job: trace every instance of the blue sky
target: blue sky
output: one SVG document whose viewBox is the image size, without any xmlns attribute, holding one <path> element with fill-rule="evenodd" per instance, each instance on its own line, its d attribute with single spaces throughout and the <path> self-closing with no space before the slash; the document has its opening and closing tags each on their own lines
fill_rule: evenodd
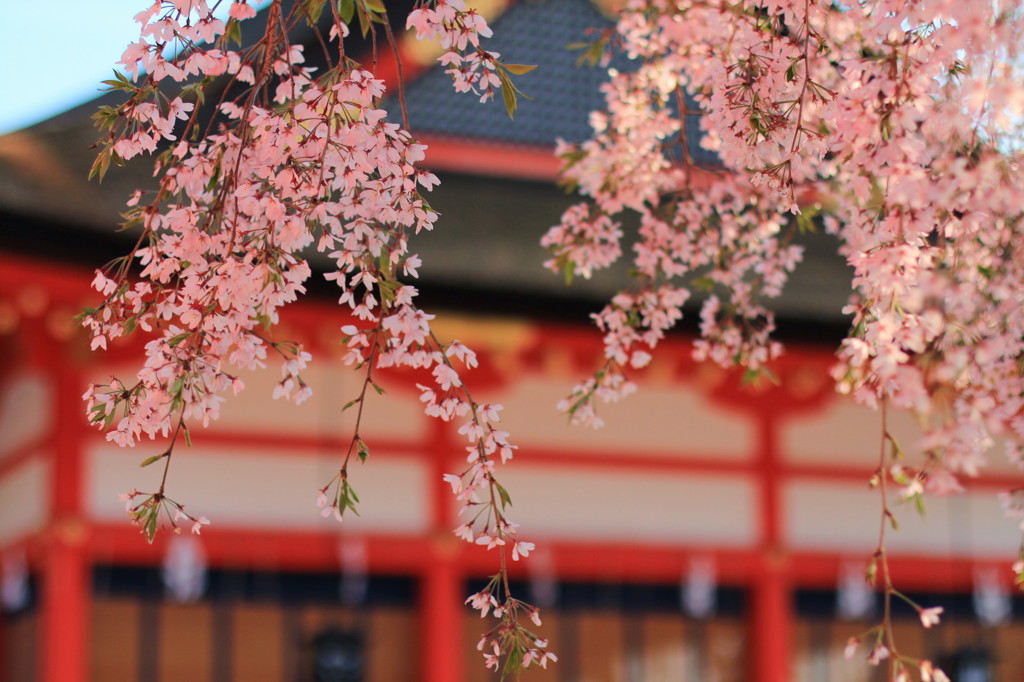
<svg viewBox="0 0 1024 682">
<path fill-rule="evenodd" d="M 33 124 L 97 97 L 101 80 L 109 78 L 113 67 L 124 48 L 138 38 L 138 26 L 131 18 L 146 6 L 146 0 L 34 0 L 27 2 L 9 2 L 4 8 L 4 18 L 0 25 L 0 135 Z"/>
<path fill-rule="evenodd" d="M 132 20 L 135 15 L 150 5 L 152 0 L 20 0 L 6 3 L 0 23 L 0 134 L 26 127 L 100 96 L 101 81 L 109 78 L 125 47 L 139 38 L 139 25 Z M 224 1 L 217 15 L 225 14 L 230 3 Z M 251 4 L 260 7 L 267 3 L 262 0 Z"/>
</svg>

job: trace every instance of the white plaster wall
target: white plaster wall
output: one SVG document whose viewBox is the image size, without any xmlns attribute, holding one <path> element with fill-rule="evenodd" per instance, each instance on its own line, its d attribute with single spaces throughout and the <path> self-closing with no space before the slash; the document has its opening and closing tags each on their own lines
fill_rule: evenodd
<svg viewBox="0 0 1024 682">
<path fill-rule="evenodd" d="M 47 380 L 36 374 L 25 373 L 14 375 L 4 382 L 0 394 L 0 459 L 14 450 L 46 435 L 49 430 L 52 419 L 52 386 Z"/>
<path fill-rule="evenodd" d="M 889 504 L 899 522 L 899 531 L 887 533 L 887 544 L 894 553 L 929 554 L 939 557 L 966 556 L 1014 557 L 1020 540 L 1020 530 L 1017 523 L 1005 517 L 994 493 L 973 492 L 944 498 L 928 497 L 925 502 L 925 518 L 920 516 L 913 504 L 895 500 Z M 795 549 L 848 551 L 860 553 L 873 551 L 878 542 L 880 511 L 879 493 L 865 485 L 818 481 L 791 481 L 784 488 L 783 497 L 785 525 L 789 545 Z"/>
<path fill-rule="evenodd" d="M 168 496 L 186 505 L 188 513 L 209 517 L 214 524 L 229 527 L 288 529 L 339 529 L 337 520 L 322 518 L 315 504 L 318 492 L 338 470 L 340 458 L 300 453 L 183 447 L 174 453 L 167 489 Z M 426 528 L 428 519 L 428 484 L 442 485 L 440 481 L 429 481 L 426 464 L 412 456 L 372 456 L 366 463 L 350 465 L 350 480 L 361 501 L 358 510 L 361 516 L 345 516 L 344 527 L 359 530 L 393 532 L 417 532 Z M 157 490 L 162 468 L 159 462 L 141 470 L 137 464 L 148 454 L 144 449 L 124 450 L 108 445 L 100 445 L 88 450 L 87 509 L 96 520 L 128 521 L 123 504 L 117 497 L 133 488 L 145 491 Z"/>
<path fill-rule="evenodd" d="M 780 428 L 781 450 L 786 460 L 796 463 L 834 464 L 862 466 L 874 468 L 878 463 L 881 429 L 881 413 L 856 404 L 851 398 L 835 396 L 822 409 L 787 419 Z M 919 454 L 918 442 L 922 432 L 914 417 L 904 411 L 890 410 L 888 417 L 889 428 L 897 439 L 902 450 L 912 457 Z M 989 452 L 988 465 L 983 473 L 1020 475 L 1024 481 L 1024 470 L 1006 457 L 1003 442 L 998 442 Z"/>
<path fill-rule="evenodd" d="M 514 463 L 500 472 L 500 479 L 511 495 L 514 509 L 511 517 L 521 525 L 523 538 L 546 537 L 579 540 L 691 543 L 733 547 L 750 545 L 754 542 L 757 530 L 755 511 L 755 487 L 752 481 L 740 476 L 688 474 L 684 473 L 609 471 Z"/>
<path fill-rule="evenodd" d="M 606 424 L 602 429 L 592 429 L 569 425 L 567 415 L 556 409 L 556 404 L 569 393 L 570 384 L 529 374 L 502 394 L 487 398 L 504 404 L 502 415 L 503 427 L 512 434 L 515 442 L 524 446 L 533 445 L 549 448 L 565 447 L 613 457 L 624 453 L 677 457 L 713 457 L 735 461 L 752 459 L 756 451 L 756 427 L 752 420 L 737 412 L 728 411 L 711 403 L 694 388 L 683 385 L 669 386 L 641 386 L 636 393 L 617 403 L 601 406 L 599 414 Z"/>
<path fill-rule="evenodd" d="M 315 436 L 346 438 L 351 436 L 356 415 L 356 407 L 342 412 L 342 407 L 357 396 L 361 388 L 361 376 L 326 358 L 314 360 L 303 374 L 303 378 L 313 389 L 312 397 L 298 406 L 289 400 L 272 398 L 274 389 L 281 378 L 279 364 L 271 360 L 265 369 L 239 373 L 246 388 L 236 396 L 228 392 L 225 397 L 220 418 L 210 424 L 209 429 L 260 434 Z M 367 405 L 364 411 L 361 432 L 368 440 L 376 436 L 415 443 L 424 437 L 429 418 L 424 415 L 416 391 L 393 391 L 381 396 L 371 389 L 367 393 Z M 133 377 L 138 370 L 137 365 L 118 365 L 96 374 L 106 382 L 111 374 L 124 378 Z"/>
<path fill-rule="evenodd" d="M 47 522 L 50 505 L 50 461 L 38 454 L 27 459 L 0 478 L 0 547 L 41 529 Z"/>
</svg>

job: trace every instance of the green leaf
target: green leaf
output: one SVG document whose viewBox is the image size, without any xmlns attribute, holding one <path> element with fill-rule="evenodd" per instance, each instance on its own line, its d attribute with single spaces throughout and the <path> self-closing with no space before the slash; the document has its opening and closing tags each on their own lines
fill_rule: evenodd
<svg viewBox="0 0 1024 682">
<path fill-rule="evenodd" d="M 797 78 L 797 67 L 800 61 L 800 57 L 792 60 L 789 66 L 786 71 L 785 75 L 787 82 L 794 82 Z"/>
<path fill-rule="evenodd" d="M 887 436 L 891 446 L 891 457 L 893 461 L 898 461 L 905 458 L 905 454 L 898 442 L 895 438 L 887 434 Z"/>
<path fill-rule="evenodd" d="M 168 340 L 167 343 L 170 347 L 175 347 L 183 341 L 190 336 L 191 332 L 184 332 L 177 335 Z"/>
<path fill-rule="evenodd" d="M 363 440 L 359 438 L 357 445 L 357 455 L 361 462 L 365 462 L 369 455 L 369 451 Z"/>
<path fill-rule="evenodd" d="M 758 113 L 755 112 L 750 114 L 749 119 L 749 124 L 752 129 L 758 133 L 761 134 L 765 133 L 766 130 L 763 125 L 760 117 Z"/>
<path fill-rule="evenodd" d="M 325 0 L 303 0 L 302 5 L 301 6 L 307 22 L 311 26 L 315 26 L 318 22 L 322 14 L 325 4 Z"/>
<path fill-rule="evenodd" d="M 338 9 L 339 15 L 342 21 L 347 24 L 351 23 L 355 10 L 355 0 L 340 0 L 339 2 Z"/>
<path fill-rule="evenodd" d="M 517 108 L 517 97 L 515 88 L 507 74 L 504 70 L 499 69 L 497 72 L 500 80 L 503 100 L 505 107 L 510 119 L 514 119 L 514 115 Z"/>
<path fill-rule="evenodd" d="M 384 23 L 382 16 L 386 9 L 380 0 L 356 0 L 355 7 L 363 37 L 365 38 L 369 32 L 373 23 Z"/>
<path fill-rule="evenodd" d="M 915 505 L 919 514 L 922 518 L 925 517 L 925 508 L 923 496 L 919 494 L 914 496 Z"/>
<path fill-rule="evenodd" d="M 494 485 L 498 493 L 502 508 L 504 508 L 511 505 L 511 498 L 508 492 L 501 484 L 494 480 Z"/>
<path fill-rule="evenodd" d="M 695 278 L 690 282 L 695 289 L 709 293 L 713 291 L 715 286 L 714 280 L 711 277 L 705 276 Z"/>
<path fill-rule="evenodd" d="M 359 516 L 356 506 L 359 501 L 359 498 L 354 489 L 349 483 L 347 479 L 342 479 L 339 485 L 338 496 L 338 510 L 340 515 L 344 516 L 345 511 L 349 509 L 356 515 Z"/>
<path fill-rule="evenodd" d="M 601 60 L 605 53 L 611 32 L 603 32 L 601 37 L 592 42 L 582 42 L 572 43 L 566 46 L 567 49 L 582 52 L 575 62 L 575 66 L 580 67 L 585 64 L 587 64 L 592 67 L 597 65 Z"/>
<path fill-rule="evenodd" d="M 818 230 L 814 221 L 820 212 L 819 208 L 811 206 L 806 208 L 796 216 L 798 230 L 801 234 L 814 233 Z"/>
<path fill-rule="evenodd" d="M 144 534 L 150 544 L 154 541 L 157 530 L 157 514 L 156 510 L 149 510 L 143 528 Z"/>
<path fill-rule="evenodd" d="M 745 387 L 745 386 L 753 384 L 759 384 L 760 378 L 760 374 L 757 370 L 748 368 L 744 372 L 741 381 L 741 386 Z"/>
<path fill-rule="evenodd" d="M 209 192 L 213 191 L 219 181 L 221 172 L 221 167 L 219 163 L 215 166 L 214 171 L 209 180 L 206 187 L 206 191 Z"/>
<path fill-rule="evenodd" d="M 234 19 L 230 19 L 226 27 L 224 35 L 227 40 L 235 43 L 235 44 L 240 46 L 242 43 L 242 37 L 241 33 L 240 22 Z"/>
<path fill-rule="evenodd" d="M 94 125 L 102 130 L 109 129 L 118 118 L 118 112 L 116 108 L 104 105 L 99 107 L 96 112 L 93 113 L 90 118 L 94 121 Z"/>
<path fill-rule="evenodd" d="M 378 289 L 382 301 L 389 304 L 395 300 L 395 294 L 399 285 L 401 284 L 393 280 L 381 279 L 378 282 Z"/>
<path fill-rule="evenodd" d="M 762 376 L 774 385 L 776 386 L 780 386 L 781 382 L 777 376 L 767 367 L 761 367 L 759 370 Z"/>
<path fill-rule="evenodd" d="M 116 79 L 100 81 L 103 84 L 109 86 L 103 90 L 108 91 L 120 90 L 128 92 L 134 92 L 138 89 L 134 85 L 122 78 L 116 78 L 121 75 L 116 71 L 114 71 Z"/>
<path fill-rule="evenodd" d="M 112 148 L 107 147 L 98 155 L 91 168 L 88 178 L 90 180 L 98 176 L 101 183 L 108 170 L 113 153 Z"/>
<path fill-rule="evenodd" d="M 871 557 L 865 570 L 865 579 L 868 584 L 874 585 L 877 577 L 877 557 Z"/>
<path fill-rule="evenodd" d="M 356 6 L 356 10 L 359 22 L 362 37 L 366 38 L 369 32 L 372 23 L 367 12 L 361 3 Z"/>
<path fill-rule="evenodd" d="M 502 67 L 508 71 L 516 75 L 523 75 L 537 68 L 537 65 L 508 64 L 501 64 Z"/>
<path fill-rule="evenodd" d="M 199 106 L 205 104 L 205 88 L 209 81 L 205 79 L 199 82 L 190 84 L 183 87 L 181 93 L 183 98 L 194 97 Z"/>
<path fill-rule="evenodd" d="M 158 454 L 145 459 L 140 465 L 140 468 L 144 468 L 162 459 L 169 454 L 165 451 L 164 453 Z"/>
<path fill-rule="evenodd" d="M 501 673 L 501 680 L 504 680 L 511 675 L 517 676 L 522 666 L 523 653 L 521 647 L 518 643 L 513 643 L 508 651 Z"/>
</svg>

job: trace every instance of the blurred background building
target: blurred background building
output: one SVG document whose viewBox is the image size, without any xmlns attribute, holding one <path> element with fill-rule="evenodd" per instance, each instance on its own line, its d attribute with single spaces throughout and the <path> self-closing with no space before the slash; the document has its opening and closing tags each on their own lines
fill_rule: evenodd
<svg viewBox="0 0 1024 682">
<path fill-rule="evenodd" d="M 776 307 L 788 351 L 775 370 L 782 383 L 742 388 L 739 375 L 691 361 L 692 314 L 637 379 L 639 394 L 605 410 L 603 431 L 572 428 L 554 406 L 601 358 L 601 341 L 586 317 L 624 280 L 625 267 L 570 286 L 543 270 L 539 238 L 573 200 L 555 187 L 554 139 L 584 139 L 588 112 L 601 106 L 602 71 L 574 65 L 577 55 L 563 48 L 609 20 L 588 0 L 488 2 L 496 35 L 491 46 L 509 62 L 541 65 L 520 82 L 527 95 L 513 123 L 498 102 L 483 106 L 449 92 L 447 78 L 410 44 L 403 46 L 411 127 L 430 147 L 427 162 L 443 179 L 430 201 L 443 214 L 435 233 L 420 235 L 412 247 L 423 256 L 421 299 L 442 338 L 459 338 L 479 352 L 482 366 L 466 378 L 477 398 L 506 405 L 504 421 L 520 449 L 503 474 L 523 536 L 539 545 L 528 561 L 512 566 L 520 596 L 542 607 L 543 628 L 560 662 L 525 679 L 569 681 L 848 682 L 884 679 L 882 671 L 842 657 L 846 640 L 876 623 L 881 600 L 861 579 L 878 534 L 878 500 L 866 483 L 878 460 L 880 417 L 835 394 L 827 373 L 846 322 L 840 315 L 850 277 L 825 236 L 807 235 L 807 258 Z M 177 450 L 169 484 L 172 496 L 213 521 L 200 537 L 162 535 L 150 546 L 128 522 L 119 493 L 152 487 L 159 472 L 137 467 L 159 444 L 122 451 L 86 425 L 80 397 L 88 382 L 135 371 L 142 343 L 122 343 L 94 354 L 70 318 L 92 301 L 91 270 L 130 249 L 131 236 L 114 231 L 123 202 L 149 175 L 146 162 L 111 173 L 101 186 L 85 180 L 92 157 L 91 103 L 0 140 L 0 682 L 144 682 L 470 681 L 490 679 L 474 646 L 487 625 L 462 602 L 495 569 L 496 555 L 455 539 L 456 509 L 441 474 L 461 470 L 463 445 L 453 428 L 423 416 L 410 374 L 383 374 L 387 394 L 369 404 L 363 431 L 372 456 L 352 474 L 362 513 L 339 524 L 316 513 L 316 492 L 336 473 L 352 420 L 340 407 L 356 394 L 359 379 L 338 364 L 340 327 L 347 320 L 318 274 L 309 297 L 284 313 L 282 337 L 303 341 L 316 357 L 308 376 L 315 398 L 300 407 L 270 400 L 277 370 L 244 376 L 247 387 L 211 428 L 194 432 L 194 448 Z M 1019 529 L 1001 513 L 992 493 L 1021 485 L 1021 473 L 995 453 L 991 466 L 959 496 L 928 501 L 926 519 L 899 505 L 900 531 L 891 536 L 893 576 L 921 604 L 946 607 L 942 626 L 924 631 L 911 610 L 897 610 L 897 632 L 907 654 L 942 660 L 957 681 L 1024 680 L 1022 603 L 1009 583 Z M 913 443 L 914 426 L 908 420 L 896 429 Z M 394 65 L 382 57 L 381 72 L 392 77 Z"/>
</svg>

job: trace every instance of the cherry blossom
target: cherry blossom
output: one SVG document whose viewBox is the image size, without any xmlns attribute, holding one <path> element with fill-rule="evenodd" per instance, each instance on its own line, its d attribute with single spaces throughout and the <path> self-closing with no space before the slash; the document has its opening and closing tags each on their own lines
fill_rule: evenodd
<svg viewBox="0 0 1024 682">
<path fill-rule="evenodd" d="M 1011 460 L 1020 464 L 1024 391 L 1020 196 L 1024 92 L 1019 51 L 1024 19 L 1019 1 L 989 3 L 873 1 L 840 4 L 810 0 L 764 0 L 748 3 L 683 0 L 630 0 L 620 14 L 613 37 L 603 36 L 588 54 L 606 58 L 614 49 L 633 60 L 635 69 L 609 72 L 604 110 L 591 113 L 591 138 L 560 147 L 564 179 L 582 198 L 545 237 L 551 269 L 582 278 L 623 258 L 622 241 L 633 242 L 631 283 L 593 318 L 605 338 L 605 358 L 593 376 L 579 383 L 561 406 L 577 422 L 599 424 L 598 402 L 618 400 L 633 390 L 631 370 L 642 366 L 694 294 L 702 294 L 695 358 L 747 368 L 746 378 L 766 375 L 782 348 L 770 338 L 775 325 L 770 305 L 803 255 L 794 241 L 802 230 L 825 230 L 852 269 L 851 330 L 840 347 L 833 375 L 839 391 L 874 409 L 911 411 L 924 426 L 921 462 L 907 462 L 902 448 L 883 423 L 884 452 L 874 482 L 884 493 L 887 481 L 898 485 L 899 497 L 923 509 L 923 495 L 960 492 L 961 478 L 979 474 L 997 437 L 1005 441 Z M 869 660 L 888 660 L 891 680 L 909 674 L 884 621 Z M 868 571 L 882 580 L 887 600 L 902 597 L 888 581 L 884 534 Z M 693 161 L 694 143 L 716 154 L 721 168 L 698 168 Z M 939 611 L 917 607 L 925 627 L 936 624 Z M 685 121 L 700 121 L 698 138 L 685 133 Z M 921 677 L 937 678 L 930 665 L 917 664 Z M 639 221 L 635 238 L 620 226 Z"/>
<path fill-rule="evenodd" d="M 425 150 L 400 123 L 389 121 L 381 104 L 386 84 L 339 51 L 339 59 L 322 71 L 306 66 L 302 46 L 290 44 L 288 31 L 325 2 L 296 5 L 287 15 L 280 0 L 268 6 L 266 31 L 254 46 L 234 51 L 239 23 L 255 16 L 254 6 L 238 0 L 230 5 L 227 22 L 217 18 L 205 0 L 157 0 L 137 16 L 141 36 L 121 56 L 122 71 L 106 84 L 128 95 L 121 107 L 103 107 L 95 118 L 104 136 L 93 173 L 102 177 L 113 164 L 154 152 L 157 188 L 128 198 L 125 227 L 140 234 L 133 252 L 96 273 L 92 286 L 104 299 L 81 316 L 95 350 L 138 330 L 149 335 L 144 365 L 133 379 L 113 378 L 86 391 L 88 417 L 119 445 L 133 446 L 143 440 L 168 439 L 167 449 L 142 465 L 164 464 L 159 490 L 126 494 L 127 512 L 151 542 L 158 530 L 187 522 L 194 534 L 210 523 L 167 496 L 168 471 L 178 440 L 190 441 L 190 426 L 217 420 L 226 393 L 245 389 L 237 374 L 279 360 L 281 376 L 271 396 L 302 403 L 314 390 L 302 376 L 313 356 L 299 344 L 272 336 L 281 309 L 303 294 L 310 273 L 306 250 L 316 248 L 334 264 L 327 278 L 339 287 L 339 304 L 349 310 L 352 323 L 345 323 L 343 363 L 364 374 L 361 393 L 346 406 L 357 410 L 355 431 L 337 473 L 316 495 L 321 514 L 341 520 L 359 506 L 352 456 L 365 461 L 371 451 L 359 431 L 368 388 L 381 391 L 373 372 L 394 366 L 426 370 L 434 383 L 420 388 L 426 414 L 448 421 L 458 420 L 466 442 L 466 469 L 447 476 L 465 517 L 455 535 L 498 551 L 500 566 L 491 598 L 501 634 L 492 655 L 520 669 L 554 660 L 517 618 L 537 611 L 511 595 L 504 566 L 507 549 L 515 560 L 528 555 L 534 544 L 517 539 L 516 526 L 507 516 L 511 497 L 497 479 L 497 465 L 511 460 L 515 447 L 499 425 L 501 406 L 475 402 L 461 375 L 478 364 L 474 352 L 456 340 L 441 342 L 429 327 L 433 316 L 416 307 L 417 289 L 399 279 L 415 278 L 420 259 L 408 250 L 408 237 L 433 227 L 438 217 L 424 196 L 439 180 L 418 166 Z M 492 33 L 482 17 L 459 0 L 440 0 L 419 6 L 408 19 L 425 38 L 438 38 L 447 49 L 457 90 L 473 90 L 488 100 L 501 85 L 511 115 L 515 98 L 509 75 L 529 69 L 501 63 L 478 42 Z M 210 108 L 215 120 L 200 135 L 197 114 L 207 83 L 225 77 L 238 91 Z M 382 5 L 360 2 L 354 10 L 364 32 L 388 21 Z M 351 31 L 332 3 L 333 27 L 328 38 L 340 43 Z M 185 83 L 180 96 L 168 98 L 166 81 Z"/>
<path fill-rule="evenodd" d="M 919 617 L 923 627 L 928 628 L 938 624 L 940 619 L 940 615 L 943 611 L 943 607 L 933 607 L 919 610 Z"/>
<path fill-rule="evenodd" d="M 925 495 L 955 493 L 984 467 L 997 439 L 1018 466 L 1024 459 L 1024 338 L 1021 143 L 1024 125 L 1023 14 L 1019 2 L 865 0 L 844 5 L 818 0 L 628 0 L 615 28 L 587 53 L 603 65 L 613 49 L 632 60 L 634 69 L 608 69 L 604 109 L 590 114 L 591 138 L 558 147 L 564 181 L 581 196 L 544 238 L 552 271 L 584 279 L 627 256 L 632 262 L 630 282 L 593 319 L 605 339 L 602 361 L 561 404 L 576 422 L 599 425 L 598 404 L 624 398 L 637 388 L 630 375 L 646 365 L 695 295 L 701 297 L 696 358 L 746 369 L 746 379 L 768 377 L 780 352 L 771 305 L 802 258 L 800 231 L 824 230 L 852 270 L 851 331 L 837 350 L 836 390 L 882 413 L 881 449 L 872 481 L 882 504 L 881 535 L 866 572 L 886 596 L 884 621 L 854 640 L 870 645 L 869 662 L 887 664 L 890 679 L 946 680 L 931 663 L 900 654 L 887 608 L 894 598 L 910 602 L 926 628 L 937 624 L 942 607 L 922 608 L 897 590 L 889 574 L 885 539 L 891 496 L 923 508 Z M 93 175 L 140 155 L 155 154 L 156 187 L 128 198 L 125 227 L 140 235 L 132 252 L 96 274 L 93 285 L 104 301 L 81 316 L 95 350 L 137 331 L 148 334 L 144 365 L 133 379 L 114 378 L 85 392 L 89 418 L 121 446 L 166 437 L 169 447 L 145 463 L 164 463 L 164 477 L 156 493 L 128 492 L 128 512 L 147 536 L 187 519 L 196 533 L 206 524 L 166 496 L 164 485 L 176 442 L 190 439 L 189 426 L 216 420 L 227 393 L 243 390 L 237 373 L 280 361 L 281 377 L 273 396 L 300 402 L 313 390 L 301 376 L 311 358 L 301 345 L 272 336 L 281 309 L 306 291 L 308 248 L 329 257 L 341 307 L 348 310 L 342 362 L 362 373 L 355 430 L 337 474 L 317 494 L 321 512 L 341 519 L 359 504 L 349 460 L 370 455 L 358 427 L 377 369 L 403 367 L 421 370 L 420 398 L 425 414 L 454 423 L 465 442 L 465 468 L 445 477 L 463 511 L 457 537 L 497 550 L 502 569 L 468 603 L 499 622 L 479 643 L 488 668 L 517 669 L 556 660 L 522 622 L 540 620 L 535 609 L 511 596 L 503 561 L 532 551 L 507 515 L 511 499 L 496 474 L 516 449 L 500 424 L 500 406 L 475 401 L 464 377 L 477 359 L 462 343 L 437 338 L 411 284 L 421 260 L 408 250 L 408 239 L 439 220 L 424 196 L 439 180 L 419 165 L 425 148 L 379 106 L 386 85 L 343 50 L 350 24 L 396 43 L 382 2 L 303 2 L 286 12 L 279 0 L 269 3 L 265 33 L 253 45 L 240 47 L 238 25 L 255 14 L 249 1 L 233 0 L 220 20 L 205 0 L 156 0 L 135 17 L 141 34 L 122 54 L 119 74 L 105 83 L 128 99 L 94 116 L 103 136 Z M 490 100 L 499 90 L 511 115 L 519 92 L 510 78 L 534 67 L 507 64 L 481 44 L 492 29 L 464 0 L 419 1 L 405 21 L 418 38 L 436 41 L 454 89 Z M 318 72 L 288 38 L 289 29 L 323 10 L 339 56 Z M 912 412 L 925 429 L 912 462 L 887 426 L 887 412 Z M 214 120 L 198 128 L 205 87 L 216 78 L 229 85 L 227 98 L 204 105 Z M 721 164 L 709 169 L 694 164 L 697 143 Z"/>
</svg>

